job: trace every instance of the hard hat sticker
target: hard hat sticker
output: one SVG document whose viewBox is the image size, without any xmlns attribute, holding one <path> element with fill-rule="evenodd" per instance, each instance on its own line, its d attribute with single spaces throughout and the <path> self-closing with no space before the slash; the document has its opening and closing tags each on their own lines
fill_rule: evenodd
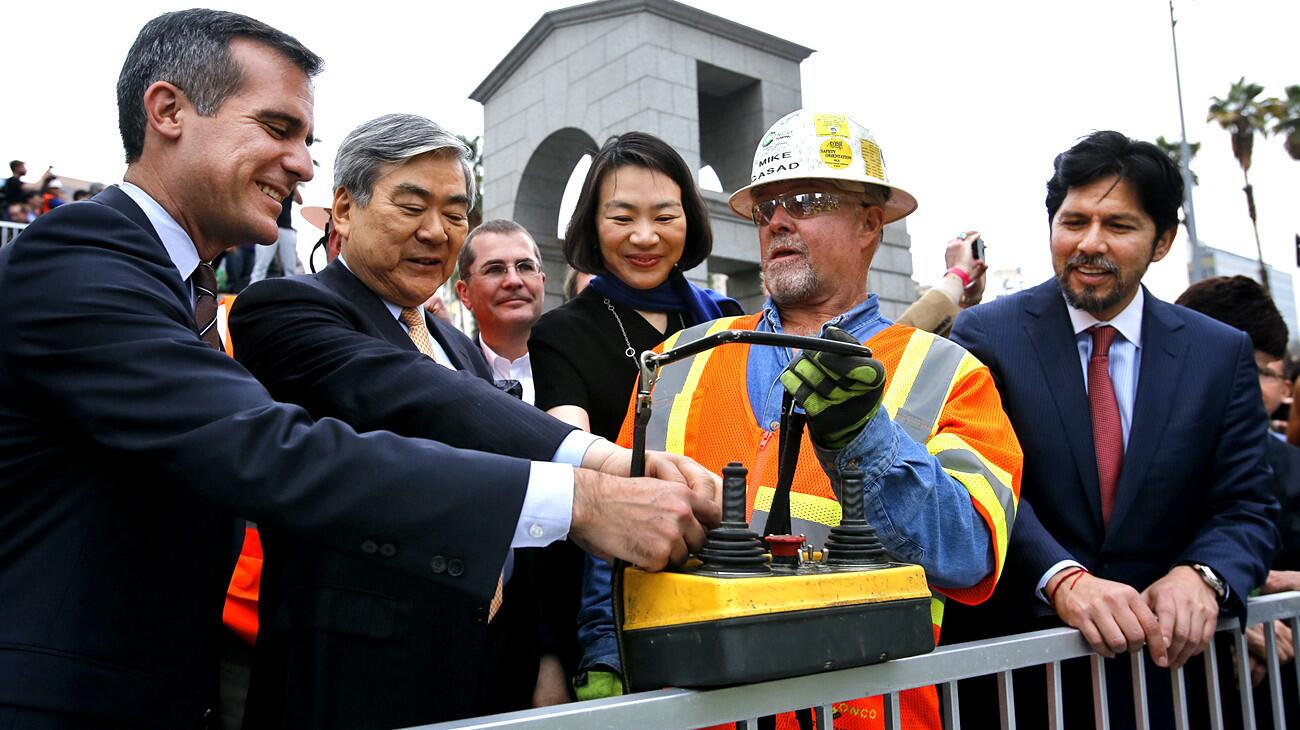
<svg viewBox="0 0 1300 730">
<path fill-rule="evenodd" d="M 860 139 L 861 152 L 865 167 L 865 171 L 868 176 L 882 180 L 886 180 L 885 168 L 880 148 L 874 141 L 864 138 Z"/>
<path fill-rule="evenodd" d="M 820 147 L 820 158 L 827 166 L 837 170 L 849 167 L 852 162 L 853 156 L 852 148 L 847 140 L 835 137 L 823 141 Z"/>
<path fill-rule="evenodd" d="M 783 147 L 793 134 L 790 130 L 782 130 L 772 129 L 765 135 L 760 144 L 760 149 L 766 149 L 770 147 L 775 143 L 779 147 Z"/>
<path fill-rule="evenodd" d="M 846 115 L 825 114 L 817 114 L 813 116 L 815 129 L 818 136 L 836 136 L 848 138 L 850 134 L 848 119 Z"/>
</svg>

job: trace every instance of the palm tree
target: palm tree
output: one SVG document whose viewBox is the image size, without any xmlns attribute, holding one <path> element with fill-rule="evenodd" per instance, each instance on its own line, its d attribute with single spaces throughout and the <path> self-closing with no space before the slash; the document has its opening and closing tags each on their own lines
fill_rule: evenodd
<svg viewBox="0 0 1300 730">
<path fill-rule="evenodd" d="M 1284 136 L 1283 144 L 1290 157 L 1294 160 L 1300 161 L 1300 85 L 1292 85 L 1285 88 L 1286 98 L 1273 97 L 1263 102 L 1267 115 L 1273 119 L 1272 133 Z"/>
<path fill-rule="evenodd" d="M 1212 97 L 1207 120 L 1216 122 L 1231 134 L 1232 151 L 1242 169 L 1245 184 L 1243 189 L 1247 199 L 1248 211 L 1253 227 L 1260 267 L 1261 285 L 1271 294 L 1258 231 L 1253 190 L 1248 174 L 1251 164 L 1254 136 L 1256 132 L 1266 135 L 1268 131 L 1266 110 L 1262 102 L 1255 98 L 1264 90 L 1261 85 L 1245 82 L 1244 77 L 1232 84 L 1226 98 Z"/>
<path fill-rule="evenodd" d="M 1182 164 L 1181 155 L 1181 143 L 1178 141 L 1172 141 L 1168 140 L 1162 136 L 1158 136 L 1154 143 L 1166 154 L 1173 164 L 1181 169 Z M 1197 143 L 1189 142 L 1189 161 L 1195 157 L 1199 151 L 1202 143 L 1196 142 Z M 1190 176 L 1194 185 L 1199 184 L 1199 178 L 1194 172 L 1189 169 Z"/>
<path fill-rule="evenodd" d="M 1158 136 L 1155 141 L 1156 146 L 1168 157 L 1173 164 L 1181 170 L 1182 166 L 1181 142 L 1168 140 L 1162 136 Z M 1193 186 L 1199 184 L 1199 179 L 1195 172 L 1190 169 L 1190 162 L 1200 150 L 1201 143 L 1188 142 L 1189 153 L 1188 160 L 1189 164 L 1187 172 Z M 1182 224 L 1188 228 L 1189 238 L 1191 235 L 1190 226 L 1185 208 Z M 1186 192 L 1189 199 L 1191 190 Z"/>
</svg>

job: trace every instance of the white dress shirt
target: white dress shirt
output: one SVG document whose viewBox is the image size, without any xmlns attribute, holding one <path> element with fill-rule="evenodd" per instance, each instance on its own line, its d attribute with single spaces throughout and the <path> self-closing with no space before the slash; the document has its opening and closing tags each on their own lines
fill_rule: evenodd
<svg viewBox="0 0 1300 730">
<path fill-rule="evenodd" d="M 1142 318 L 1144 305 L 1144 292 L 1140 286 L 1133 300 L 1112 320 L 1104 322 L 1087 312 L 1074 308 L 1067 303 L 1067 310 L 1074 330 L 1086 392 L 1088 385 L 1088 362 L 1092 353 L 1092 337 L 1089 328 L 1098 325 L 1112 325 L 1118 332 L 1110 347 L 1108 368 L 1120 413 L 1124 445 L 1128 445 L 1138 381 L 1141 351 Z M 1069 567 L 1084 567 L 1075 560 L 1063 560 L 1052 566 L 1045 572 L 1038 583 L 1036 592 L 1040 599 L 1047 603 L 1046 585 L 1055 574 Z"/>
<path fill-rule="evenodd" d="M 530 405 L 535 405 L 535 390 L 531 365 L 530 356 L 527 352 L 518 359 L 512 360 L 496 353 L 482 338 L 480 333 L 479 342 L 483 354 L 496 380 L 516 380 L 522 385 L 522 400 Z"/>
<path fill-rule="evenodd" d="M 529 483 L 510 547 L 542 547 L 567 536 L 571 525 L 574 482 L 573 468 L 579 466 L 588 448 L 600 438 L 576 428 L 559 445 L 551 462 L 531 462 Z M 188 281 L 201 260 L 191 237 L 169 213 L 147 193 L 136 185 L 123 182 L 120 187 L 143 211 L 162 241 L 164 247 L 182 279 Z M 385 302 L 391 310 L 394 305 Z M 434 340 L 435 348 L 441 349 Z"/>
</svg>

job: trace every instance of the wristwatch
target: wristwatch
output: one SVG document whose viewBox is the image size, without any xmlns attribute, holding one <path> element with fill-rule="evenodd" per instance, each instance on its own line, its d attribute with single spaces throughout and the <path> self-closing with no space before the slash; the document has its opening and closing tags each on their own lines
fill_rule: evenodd
<svg viewBox="0 0 1300 730">
<path fill-rule="evenodd" d="M 1188 563 L 1187 565 L 1197 571 L 1203 580 L 1215 593 L 1218 600 L 1221 601 L 1226 597 L 1227 591 L 1227 584 L 1208 566 L 1201 563 Z"/>
</svg>

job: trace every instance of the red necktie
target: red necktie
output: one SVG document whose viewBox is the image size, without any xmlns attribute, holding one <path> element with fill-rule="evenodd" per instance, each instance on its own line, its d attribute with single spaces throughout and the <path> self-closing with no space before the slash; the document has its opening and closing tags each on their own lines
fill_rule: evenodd
<svg viewBox="0 0 1300 730">
<path fill-rule="evenodd" d="M 1112 380 L 1109 373 L 1109 349 L 1118 332 L 1113 326 L 1104 325 L 1091 328 L 1092 352 L 1088 364 L 1088 389 L 1100 490 L 1101 509 L 1104 523 L 1108 523 L 1113 509 L 1116 491 L 1122 467 L 1124 447 L 1121 418 Z"/>
</svg>

